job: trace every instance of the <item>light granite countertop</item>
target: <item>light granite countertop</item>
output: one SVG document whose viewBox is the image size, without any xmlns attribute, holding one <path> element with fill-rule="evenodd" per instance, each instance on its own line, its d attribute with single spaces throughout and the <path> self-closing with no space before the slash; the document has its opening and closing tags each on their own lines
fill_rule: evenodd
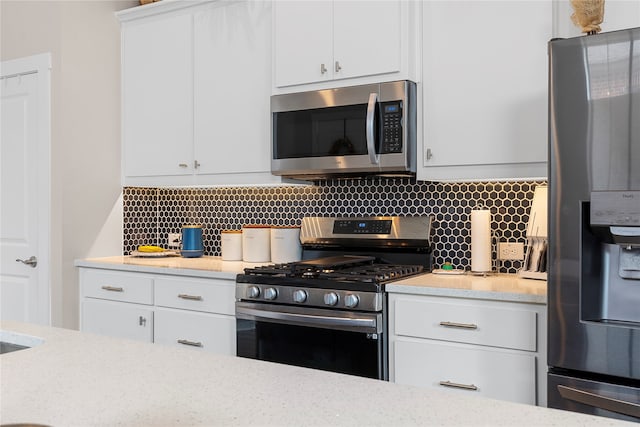
<svg viewBox="0 0 640 427">
<path fill-rule="evenodd" d="M 365 426 L 440 425 L 499 426 L 532 425 L 583 426 L 634 425 L 610 419 L 435 390 L 424 389 L 340 374 L 132 341 L 55 328 L 20 323 L 2 322 L 1 330 L 38 337 L 45 341 L 40 345 L 0 356 L 0 424 L 37 423 L 53 426 L 171 426 L 194 425 L 213 426 L 262 425 L 322 426 L 359 425 Z"/>
<path fill-rule="evenodd" d="M 444 275 L 428 273 L 415 276 L 386 285 L 387 292 L 397 293 L 481 299 L 541 304 L 546 304 L 547 298 L 547 281 L 521 278 L 514 274 L 492 274 L 485 276 L 478 276 L 467 273 L 460 275 Z"/>
<path fill-rule="evenodd" d="M 546 304 L 547 281 L 521 278 L 514 274 L 492 274 L 485 276 L 478 276 L 467 273 L 460 275 L 443 275 L 426 273 L 388 284 L 385 288 L 387 292 L 425 295 L 457 297 L 542 304 Z M 207 256 L 196 258 L 170 257 L 146 258 L 127 256 L 104 257 L 76 260 L 75 265 L 79 267 L 107 269 L 125 271 L 235 280 L 237 274 L 242 272 L 247 268 L 268 264 L 269 263 L 247 263 L 240 261 L 222 261 L 221 257 Z"/>
<path fill-rule="evenodd" d="M 237 274 L 242 273 L 245 268 L 263 265 L 268 263 L 247 263 L 240 261 L 223 261 L 220 257 L 208 256 L 193 258 L 184 258 L 179 256 L 171 257 L 154 257 L 113 256 L 107 257 L 81 259 L 75 261 L 75 266 L 80 267 L 96 268 L 136 272 L 189 276 L 235 280 Z"/>
</svg>

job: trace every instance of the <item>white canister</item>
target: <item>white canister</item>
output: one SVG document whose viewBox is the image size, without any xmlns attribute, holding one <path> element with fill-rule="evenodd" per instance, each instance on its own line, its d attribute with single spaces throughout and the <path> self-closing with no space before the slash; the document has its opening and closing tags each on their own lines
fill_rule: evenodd
<svg viewBox="0 0 640 427">
<path fill-rule="evenodd" d="M 242 230 L 221 230 L 221 257 L 223 261 L 243 261 L 242 242 Z"/>
<path fill-rule="evenodd" d="M 271 225 L 244 225 L 242 231 L 242 259 L 246 262 L 271 262 L 270 243 Z"/>
<path fill-rule="evenodd" d="M 300 227 L 273 227 L 271 230 L 271 262 L 279 264 L 297 261 L 301 260 L 301 253 L 302 249 L 300 241 Z"/>
</svg>

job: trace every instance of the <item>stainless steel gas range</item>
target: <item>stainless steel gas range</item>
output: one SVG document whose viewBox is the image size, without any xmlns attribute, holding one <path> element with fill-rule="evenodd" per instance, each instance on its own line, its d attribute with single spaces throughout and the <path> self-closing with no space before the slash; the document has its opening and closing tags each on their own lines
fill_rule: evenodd
<svg viewBox="0 0 640 427">
<path fill-rule="evenodd" d="M 431 217 L 417 217 L 377 217 L 343 218 L 309 217 L 303 219 L 300 237 L 303 248 L 302 261 L 284 264 L 274 264 L 245 269 L 244 274 L 237 275 L 236 286 L 237 356 L 388 380 L 387 345 L 387 303 L 385 288 L 386 283 L 431 270 Z"/>
</svg>

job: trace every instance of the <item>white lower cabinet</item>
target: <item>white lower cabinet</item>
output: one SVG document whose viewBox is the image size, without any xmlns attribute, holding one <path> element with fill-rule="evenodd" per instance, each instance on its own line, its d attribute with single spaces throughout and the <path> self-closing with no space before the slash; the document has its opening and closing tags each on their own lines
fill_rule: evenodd
<svg viewBox="0 0 640 427">
<path fill-rule="evenodd" d="M 433 388 L 534 405 L 546 406 L 546 309 L 544 305 L 534 304 L 391 293 L 389 297 L 389 344 L 390 380 L 397 383 Z"/>
<path fill-rule="evenodd" d="M 235 298 L 235 282 L 231 280 L 187 277 L 85 268 L 80 268 L 81 316 L 80 327 L 82 331 L 202 350 L 223 354 L 236 355 Z"/>
<path fill-rule="evenodd" d="M 191 348 L 223 354 L 235 355 L 236 348 L 235 317 L 220 315 L 163 308 L 156 308 L 154 314 L 154 342 L 166 345 Z"/>
<path fill-rule="evenodd" d="M 147 342 L 153 342 L 153 324 L 154 314 L 152 306 L 89 298 L 83 298 L 81 310 L 81 330 L 87 332 Z"/>
<path fill-rule="evenodd" d="M 235 286 L 228 280 L 169 277 L 156 277 L 155 282 L 155 295 L 154 342 L 168 345 L 181 346 L 224 354 L 236 355 L 235 303 Z"/>
<path fill-rule="evenodd" d="M 529 404 L 536 404 L 536 384 L 535 380 L 536 362 L 534 354 L 523 354 L 462 345 L 426 341 L 412 340 L 400 338 L 394 344 L 394 350 L 396 363 L 395 382 L 403 384 L 441 388 L 461 393 L 476 393 L 487 397 Z"/>
</svg>

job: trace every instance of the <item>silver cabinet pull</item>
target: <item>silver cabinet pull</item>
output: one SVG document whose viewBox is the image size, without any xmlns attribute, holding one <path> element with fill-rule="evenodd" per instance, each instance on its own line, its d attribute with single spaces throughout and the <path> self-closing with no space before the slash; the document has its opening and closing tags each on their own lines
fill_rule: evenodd
<svg viewBox="0 0 640 427">
<path fill-rule="evenodd" d="M 199 168 L 201 164 L 196 160 L 194 160 L 194 169 L 198 169 Z"/>
<path fill-rule="evenodd" d="M 146 326 L 146 323 L 147 319 L 142 316 L 139 316 L 139 325 L 142 326 Z"/>
<path fill-rule="evenodd" d="M 325 74 L 327 72 L 327 68 L 326 68 L 324 63 L 322 63 L 320 67 L 321 74 Z"/>
<path fill-rule="evenodd" d="M 183 294 L 179 294 L 178 297 L 182 299 L 188 300 L 192 300 L 201 301 L 203 300 L 202 296 L 194 295 Z"/>
<path fill-rule="evenodd" d="M 121 287 L 117 287 L 106 285 L 105 285 L 101 287 L 103 290 L 117 292 L 122 292 L 125 290 Z"/>
<path fill-rule="evenodd" d="M 34 256 L 32 256 L 25 260 L 21 259 L 16 259 L 16 262 L 20 262 L 33 268 L 35 268 L 37 265 L 37 258 Z"/>
<path fill-rule="evenodd" d="M 339 61 L 335 61 L 335 72 L 340 72 L 340 71 L 342 68 L 339 63 Z"/>
<path fill-rule="evenodd" d="M 478 387 L 473 384 L 466 384 L 456 383 L 448 381 L 441 381 L 440 380 L 439 385 L 446 387 L 457 388 L 468 390 L 477 391 Z"/>
<path fill-rule="evenodd" d="M 426 160 L 428 161 L 432 159 L 433 155 L 432 151 L 429 147 L 426 151 Z"/>
<path fill-rule="evenodd" d="M 474 330 L 478 328 L 477 324 L 461 323 L 445 321 L 443 321 L 439 323 L 440 326 L 453 328 L 468 329 L 472 329 Z"/>
<path fill-rule="evenodd" d="M 178 166 L 181 168 L 187 168 L 188 166 L 188 164 L 184 163 L 180 163 Z"/>
<path fill-rule="evenodd" d="M 178 339 L 177 341 L 179 344 L 197 347 L 203 347 L 203 346 L 202 342 L 198 342 L 182 339 Z"/>
</svg>

